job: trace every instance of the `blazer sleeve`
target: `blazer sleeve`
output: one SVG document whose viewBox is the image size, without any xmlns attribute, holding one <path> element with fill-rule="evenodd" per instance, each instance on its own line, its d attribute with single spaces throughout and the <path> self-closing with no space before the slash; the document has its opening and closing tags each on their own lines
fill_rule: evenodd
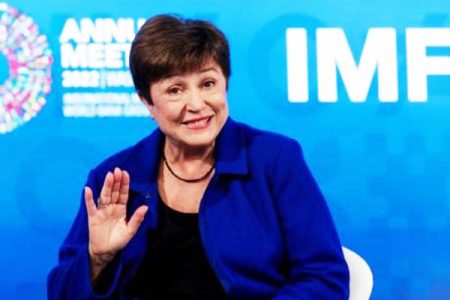
<svg viewBox="0 0 450 300">
<path fill-rule="evenodd" d="M 290 140 L 281 149 L 274 169 L 273 188 L 277 203 L 278 211 L 285 240 L 290 271 L 288 282 L 280 288 L 274 298 L 278 300 L 286 299 L 348 299 L 349 277 L 348 267 L 344 259 L 340 242 L 330 213 L 324 198 L 317 185 L 304 160 L 300 146 L 296 141 Z"/>
<path fill-rule="evenodd" d="M 84 199 L 84 195 L 82 194 L 80 207 L 74 222 L 59 252 L 59 258 L 57 266 L 52 269 L 48 276 L 47 285 L 48 299 L 52 300 L 71 299 L 110 299 L 114 298 L 114 292 L 117 286 L 120 272 L 122 267 L 120 260 L 112 265 L 107 267 L 107 274 L 101 274 L 102 288 L 94 288 L 90 279 L 90 267 L 88 251 L 88 225 L 86 209 Z M 87 184 L 94 191 L 94 196 L 98 197 L 101 186 L 95 182 L 94 173 L 90 172 Z"/>
</svg>

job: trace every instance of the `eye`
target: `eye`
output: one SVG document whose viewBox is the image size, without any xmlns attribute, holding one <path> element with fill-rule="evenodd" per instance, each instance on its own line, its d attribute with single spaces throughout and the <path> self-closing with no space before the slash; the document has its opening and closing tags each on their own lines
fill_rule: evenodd
<svg viewBox="0 0 450 300">
<path fill-rule="evenodd" d="M 213 80 L 206 80 L 203 84 L 204 87 L 207 88 L 211 88 L 215 85 L 215 81 Z"/>
<path fill-rule="evenodd" d="M 167 89 L 167 93 L 170 95 L 176 95 L 180 93 L 181 93 L 181 88 L 177 86 L 172 86 L 174 87 L 170 87 Z"/>
</svg>

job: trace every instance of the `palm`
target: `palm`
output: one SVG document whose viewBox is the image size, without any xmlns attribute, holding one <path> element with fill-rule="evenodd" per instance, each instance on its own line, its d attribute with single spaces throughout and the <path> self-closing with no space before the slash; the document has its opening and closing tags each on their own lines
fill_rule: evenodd
<svg viewBox="0 0 450 300">
<path fill-rule="evenodd" d="M 89 226 L 90 242 L 98 252 L 116 252 L 125 246 L 128 242 L 129 233 L 125 216 L 126 208 L 123 204 L 112 204 L 107 207 L 96 212 L 96 214 L 91 217 L 89 221 Z"/>
</svg>

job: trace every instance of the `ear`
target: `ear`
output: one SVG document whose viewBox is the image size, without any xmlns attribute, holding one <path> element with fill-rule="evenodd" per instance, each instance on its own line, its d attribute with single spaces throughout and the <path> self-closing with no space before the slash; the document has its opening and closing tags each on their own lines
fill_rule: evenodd
<svg viewBox="0 0 450 300">
<path fill-rule="evenodd" d="M 154 117 L 154 106 L 153 104 L 149 104 L 147 100 L 144 97 L 140 96 L 139 97 L 141 101 L 146 107 L 149 112 L 151 118 L 153 119 Z"/>
<path fill-rule="evenodd" d="M 147 103 L 146 106 L 149 111 L 150 115 L 151 118 L 154 119 L 154 105 L 151 105 Z"/>
</svg>

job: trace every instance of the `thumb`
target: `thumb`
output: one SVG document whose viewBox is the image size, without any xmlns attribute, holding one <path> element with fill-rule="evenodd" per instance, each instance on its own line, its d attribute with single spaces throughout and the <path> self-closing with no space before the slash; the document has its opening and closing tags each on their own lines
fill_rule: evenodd
<svg viewBox="0 0 450 300">
<path fill-rule="evenodd" d="M 143 222 L 145 216 L 148 210 L 148 206 L 144 205 L 143 205 L 136 209 L 136 210 L 131 217 L 127 225 L 128 230 L 130 234 L 130 238 L 134 236 L 142 222 Z"/>
</svg>

